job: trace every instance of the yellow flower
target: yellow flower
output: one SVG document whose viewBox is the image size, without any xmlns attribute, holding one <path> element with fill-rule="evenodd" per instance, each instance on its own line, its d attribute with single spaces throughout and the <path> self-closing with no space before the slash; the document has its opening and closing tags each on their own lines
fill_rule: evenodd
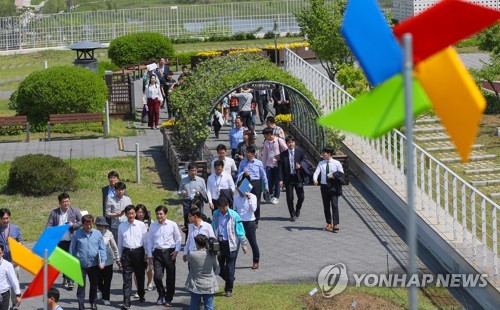
<svg viewBox="0 0 500 310">
<path fill-rule="evenodd" d="M 292 115 L 290 114 L 280 114 L 275 117 L 275 120 L 278 125 L 287 125 L 287 126 L 291 124 L 292 120 Z"/>
<path fill-rule="evenodd" d="M 297 42 L 295 43 L 283 44 L 279 44 L 277 45 L 277 49 L 291 48 L 306 47 L 311 45 L 307 42 Z M 273 49 L 276 47 L 273 45 L 267 45 L 263 47 L 266 49 Z"/>
<path fill-rule="evenodd" d="M 169 119 L 171 120 L 166 121 L 161 124 L 161 127 L 172 127 L 176 124 L 175 123 L 173 119 Z"/>
<path fill-rule="evenodd" d="M 242 48 L 244 49 L 233 50 L 228 53 L 231 54 L 248 53 L 257 53 L 262 51 L 262 49 L 258 48 Z"/>
<path fill-rule="evenodd" d="M 209 51 L 205 52 L 200 52 L 195 55 L 198 56 L 211 57 L 220 55 L 222 53 L 219 51 Z"/>
</svg>

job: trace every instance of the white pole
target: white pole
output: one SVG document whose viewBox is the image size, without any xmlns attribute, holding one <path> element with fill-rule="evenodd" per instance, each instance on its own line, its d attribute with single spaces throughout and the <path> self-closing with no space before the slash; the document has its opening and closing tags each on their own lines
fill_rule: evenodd
<svg viewBox="0 0 500 310">
<path fill-rule="evenodd" d="M 44 69 L 48 69 L 48 61 L 44 61 Z"/>
<path fill-rule="evenodd" d="M 46 310 L 47 310 L 47 303 L 48 283 L 48 251 L 46 248 L 44 251 L 44 257 L 43 276 L 43 309 Z"/>
<path fill-rule="evenodd" d="M 106 125 L 106 136 L 108 136 L 110 132 L 110 123 L 109 106 L 109 101 L 106 101 L 105 108 Z"/>
<path fill-rule="evenodd" d="M 412 34 L 405 34 L 403 38 L 404 52 L 404 63 L 403 74 L 404 84 L 405 118 L 406 150 L 407 199 L 408 208 L 407 231 L 407 242 L 409 247 L 408 260 L 408 276 L 411 277 L 417 275 L 416 264 L 416 257 L 417 253 L 416 244 L 416 218 L 414 204 L 414 159 L 413 155 L 414 151 L 413 142 L 413 89 L 412 85 L 413 75 L 412 44 Z M 418 306 L 418 298 L 416 285 L 411 285 L 409 289 L 410 305 L 410 310 L 416 310 Z"/>
<path fill-rule="evenodd" d="M 135 143 L 136 157 L 136 178 L 137 184 L 140 184 L 140 158 L 139 147 L 139 143 Z"/>
</svg>

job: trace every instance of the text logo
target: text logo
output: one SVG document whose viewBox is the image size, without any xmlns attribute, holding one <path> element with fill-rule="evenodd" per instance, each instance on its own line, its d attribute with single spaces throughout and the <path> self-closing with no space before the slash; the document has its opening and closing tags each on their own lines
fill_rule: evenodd
<svg viewBox="0 0 500 310">
<path fill-rule="evenodd" d="M 343 292 L 346 288 L 348 281 L 346 266 L 341 263 L 333 265 L 329 265 L 323 268 L 320 272 L 318 276 L 318 284 L 322 291 L 323 297 L 330 298 L 334 296 Z"/>
</svg>

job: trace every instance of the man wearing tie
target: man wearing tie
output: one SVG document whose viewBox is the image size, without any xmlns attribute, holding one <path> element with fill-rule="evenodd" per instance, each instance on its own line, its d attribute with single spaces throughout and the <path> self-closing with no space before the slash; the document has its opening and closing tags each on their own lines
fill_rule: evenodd
<svg viewBox="0 0 500 310">
<path fill-rule="evenodd" d="M 262 180 L 264 181 L 265 191 L 269 193 L 269 188 L 268 183 L 267 176 L 263 166 L 262 161 L 255 158 L 256 149 L 252 146 L 247 146 L 245 155 L 246 157 L 240 164 L 237 179 L 239 180 L 244 177 L 249 178 L 251 182 L 252 186 L 251 193 L 257 197 L 257 208 L 255 212 L 255 219 L 256 226 L 258 229 L 258 224 L 260 217 L 260 202 L 262 191 Z"/>
<path fill-rule="evenodd" d="M 129 205 L 125 207 L 124 211 L 127 218 L 127 221 L 120 224 L 118 228 L 118 243 L 119 257 L 121 257 L 123 272 L 123 281 L 124 303 L 121 309 L 131 309 L 131 304 L 130 300 L 132 289 L 132 274 L 135 274 L 137 282 L 137 287 L 140 303 L 145 302 L 145 292 L 144 285 L 145 275 L 144 260 L 145 256 L 144 241 L 147 229 L 144 223 L 136 219 L 135 205 Z"/>
<path fill-rule="evenodd" d="M 214 172 L 208 177 L 207 184 L 207 195 L 210 207 L 212 213 L 218 209 L 219 203 L 219 197 L 222 195 L 221 190 L 230 190 L 230 197 L 235 190 L 235 185 L 232 176 L 223 171 L 224 169 L 224 162 L 221 160 L 216 160 L 214 163 Z"/>
<path fill-rule="evenodd" d="M 318 186 L 318 177 L 321 172 L 321 193 L 323 204 L 325 217 L 327 225 L 324 230 L 337 232 L 339 229 L 339 221 L 338 198 L 337 193 L 331 191 L 328 184 L 329 180 L 336 178 L 337 171 L 343 175 L 344 171 L 340 162 L 332 158 L 334 152 L 332 148 L 326 147 L 321 151 L 323 160 L 319 162 L 313 176 L 314 184 Z M 333 217 L 333 228 L 332 225 L 332 215 Z"/>
<path fill-rule="evenodd" d="M 289 136 L 285 139 L 288 149 L 280 153 L 279 169 L 280 187 L 285 186 L 287 204 L 290 216 L 289 220 L 293 222 L 300 216 L 300 212 L 304 199 L 304 192 L 303 183 L 304 183 L 301 163 L 305 158 L 304 151 L 295 147 L 296 141 L 292 136 Z M 294 194 L 293 192 L 294 188 L 297 195 L 297 204 L 294 209 Z"/>
</svg>

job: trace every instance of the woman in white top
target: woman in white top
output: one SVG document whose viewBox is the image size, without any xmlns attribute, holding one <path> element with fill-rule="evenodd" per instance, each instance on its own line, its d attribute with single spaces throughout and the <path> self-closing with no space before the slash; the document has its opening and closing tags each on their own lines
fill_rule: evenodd
<svg viewBox="0 0 500 310">
<path fill-rule="evenodd" d="M 147 101 L 148 113 L 148 126 L 152 129 L 158 129 L 159 119 L 159 114 L 160 114 L 159 110 L 164 98 L 163 89 L 160 85 L 159 81 L 157 79 L 156 75 L 152 74 L 150 78 L 149 83 L 145 89 L 145 96 Z"/>
</svg>

